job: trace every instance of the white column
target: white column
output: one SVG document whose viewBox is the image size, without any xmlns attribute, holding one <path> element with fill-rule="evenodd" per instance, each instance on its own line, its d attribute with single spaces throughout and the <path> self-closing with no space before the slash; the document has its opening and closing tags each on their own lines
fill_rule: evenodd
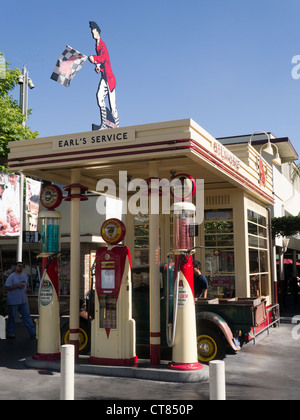
<svg viewBox="0 0 300 420">
<path fill-rule="evenodd" d="M 75 357 L 78 358 L 79 344 L 79 323 L 80 289 L 80 198 L 71 198 L 70 207 L 70 285 L 70 337 L 69 342 L 75 346 Z M 71 177 L 71 184 L 80 184 L 80 172 L 77 170 L 72 170 Z M 81 191 L 80 187 L 71 187 L 71 195 L 80 195 Z"/>
<path fill-rule="evenodd" d="M 210 396 L 210 400 L 226 400 L 226 396 L 225 375 L 225 365 L 224 361 L 218 360 L 213 361 L 209 362 L 209 378 Z"/>
<path fill-rule="evenodd" d="M 24 221 L 23 214 L 23 210 L 24 190 L 24 176 L 22 172 L 20 172 L 20 220 L 20 230 L 18 238 L 17 255 L 17 262 L 23 260 L 22 253 L 23 255 L 23 219 Z"/>
<path fill-rule="evenodd" d="M 60 400 L 74 400 L 74 367 L 75 369 L 74 360 L 74 345 L 62 345 L 61 348 L 61 377 L 60 396 Z"/>
<path fill-rule="evenodd" d="M 161 341 L 160 334 L 160 256 L 159 233 L 159 214 L 151 214 L 151 196 L 150 194 L 149 211 L 149 255 L 150 277 L 150 355 L 150 365 L 155 366 L 160 364 L 160 345 Z M 157 162 L 149 162 L 149 177 L 154 177 L 158 178 L 158 166 Z"/>
</svg>

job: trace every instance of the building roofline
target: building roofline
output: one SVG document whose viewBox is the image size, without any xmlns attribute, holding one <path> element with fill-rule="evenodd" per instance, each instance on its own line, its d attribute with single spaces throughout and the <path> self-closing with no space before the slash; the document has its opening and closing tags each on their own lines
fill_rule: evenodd
<svg viewBox="0 0 300 420">
<path fill-rule="evenodd" d="M 270 141 L 278 146 L 279 144 L 288 143 L 294 155 L 296 161 L 299 159 L 299 156 L 293 145 L 291 141 L 288 137 L 282 137 L 278 138 L 274 136 Z M 242 141 L 238 141 L 239 138 L 245 138 L 249 137 L 248 143 L 249 142 L 251 135 L 245 135 L 233 136 L 225 137 L 221 137 L 215 138 L 222 143 L 222 140 L 229 139 L 227 140 L 233 139 L 237 139 L 237 141 L 233 141 L 229 143 L 226 143 L 226 145 L 240 144 L 247 143 L 247 140 Z M 254 134 L 251 141 L 252 145 L 262 145 L 266 143 L 266 138 L 264 139 L 255 139 L 256 134 L 255 136 Z M 256 135 L 261 137 L 264 133 L 260 133 Z M 266 134 L 272 135 L 271 131 Z"/>
</svg>

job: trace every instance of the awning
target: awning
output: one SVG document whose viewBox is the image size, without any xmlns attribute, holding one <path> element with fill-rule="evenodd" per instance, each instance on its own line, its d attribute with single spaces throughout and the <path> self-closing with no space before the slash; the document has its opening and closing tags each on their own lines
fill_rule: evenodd
<svg viewBox="0 0 300 420">
<path fill-rule="evenodd" d="M 284 259 L 284 264 L 293 264 L 293 260 L 291 259 Z M 296 262 L 296 265 L 300 265 L 300 262 Z M 277 261 L 277 264 L 279 264 L 279 261 Z"/>
</svg>

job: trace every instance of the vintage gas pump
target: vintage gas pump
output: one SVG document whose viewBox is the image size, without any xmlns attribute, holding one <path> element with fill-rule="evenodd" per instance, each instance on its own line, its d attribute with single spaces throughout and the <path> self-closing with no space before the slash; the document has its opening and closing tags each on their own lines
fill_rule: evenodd
<svg viewBox="0 0 300 420">
<path fill-rule="evenodd" d="M 48 185 L 41 191 L 41 202 L 47 211 L 40 212 L 39 217 L 42 223 L 42 253 L 38 256 L 42 257 L 42 278 L 40 282 L 39 297 L 39 318 L 37 326 L 38 332 L 38 343 L 37 354 L 32 357 L 36 360 L 55 360 L 60 358 L 60 330 L 59 307 L 59 292 L 58 269 L 58 255 L 60 251 L 60 225 L 61 213 L 54 209 L 60 205 L 62 198 L 62 193 L 59 187 L 52 185 Z"/>
<path fill-rule="evenodd" d="M 95 317 L 92 322 L 91 363 L 100 364 L 123 365 L 132 365 L 137 362 L 136 349 L 136 341 L 135 322 L 132 318 L 132 298 L 131 269 L 130 250 L 125 246 L 113 246 L 122 241 L 125 235 L 125 226 L 119 219 L 110 219 L 103 223 L 101 230 L 102 237 L 109 246 L 104 248 L 99 248 L 96 254 L 95 265 L 96 288 L 95 299 Z"/>
<path fill-rule="evenodd" d="M 185 180 L 189 188 L 185 189 L 183 193 L 181 188 L 179 188 L 179 196 L 176 195 L 176 188 L 172 189 L 175 200 L 173 207 L 174 237 L 174 249 L 168 256 L 167 279 L 167 307 L 166 334 L 169 347 L 172 347 L 172 362 L 167 366 L 172 369 L 185 370 L 196 370 L 204 367 L 198 362 L 197 353 L 197 343 L 196 326 L 193 269 L 193 260 L 192 255 L 195 251 L 194 243 L 195 229 L 195 207 L 193 203 L 188 201 L 195 192 L 195 182 L 193 178 L 187 175 L 181 174 L 176 177 L 181 181 Z M 173 319 L 171 324 L 169 321 L 169 287 L 170 289 L 169 262 L 170 254 L 173 254 L 175 258 L 174 271 L 174 288 Z"/>
</svg>

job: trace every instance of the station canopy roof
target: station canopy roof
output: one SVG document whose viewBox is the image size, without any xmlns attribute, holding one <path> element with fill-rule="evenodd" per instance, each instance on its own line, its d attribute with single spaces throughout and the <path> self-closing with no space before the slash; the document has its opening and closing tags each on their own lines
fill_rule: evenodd
<svg viewBox="0 0 300 420">
<path fill-rule="evenodd" d="M 266 162 L 266 185 L 260 185 L 258 170 L 258 153 L 253 147 L 247 146 L 246 154 L 247 158 L 240 159 L 194 121 L 190 119 L 180 120 L 103 130 L 69 134 L 11 142 L 8 160 L 8 166 L 11 171 L 22 171 L 24 175 L 65 185 L 71 185 L 71 174 L 73 170 L 80 171 L 80 182 L 91 191 L 95 191 L 97 182 L 104 178 L 112 179 L 118 186 L 119 176 L 119 171 L 127 171 L 129 179 L 141 178 L 145 180 L 149 178 L 149 162 L 157 162 L 159 177 L 170 179 L 173 174 L 186 173 L 197 179 L 204 179 L 206 189 L 215 189 L 236 187 L 244 190 L 267 204 L 272 203 L 272 171 Z"/>
</svg>

